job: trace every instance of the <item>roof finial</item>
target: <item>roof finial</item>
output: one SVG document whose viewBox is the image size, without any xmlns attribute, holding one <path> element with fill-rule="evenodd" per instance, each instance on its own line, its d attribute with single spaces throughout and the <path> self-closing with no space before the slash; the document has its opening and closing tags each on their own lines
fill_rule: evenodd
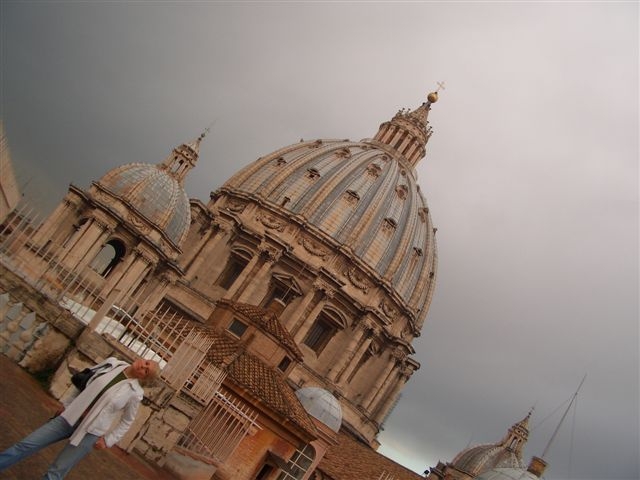
<svg viewBox="0 0 640 480">
<path fill-rule="evenodd" d="M 571 399 L 556 428 L 553 433 L 540 458 L 544 458 L 548 451 L 560 428 L 566 416 L 574 403 L 581 388 L 586 378 L 586 373 L 576 390 Z"/>
<path fill-rule="evenodd" d="M 438 98 L 438 92 L 441 90 L 445 90 L 445 85 L 444 81 L 440 81 L 436 83 L 438 86 L 435 91 L 428 94 L 427 98 L 429 103 L 433 103 L 437 102 Z"/>
<path fill-rule="evenodd" d="M 216 120 L 213 120 L 204 130 L 198 138 L 197 141 L 198 143 L 202 140 L 204 139 L 216 122 Z"/>
</svg>

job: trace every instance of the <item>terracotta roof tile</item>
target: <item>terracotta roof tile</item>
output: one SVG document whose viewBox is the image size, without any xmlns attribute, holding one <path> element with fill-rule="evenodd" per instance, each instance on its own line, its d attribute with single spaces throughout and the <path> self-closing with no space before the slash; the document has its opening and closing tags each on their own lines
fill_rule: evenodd
<svg viewBox="0 0 640 480">
<path fill-rule="evenodd" d="M 243 344 L 239 340 L 225 332 L 216 332 L 212 330 L 207 331 L 214 339 L 213 343 L 207 354 L 207 358 L 215 364 L 220 365 L 227 365 L 228 376 L 232 381 L 248 390 L 271 409 L 294 423 L 314 436 L 318 433 L 313 422 L 296 396 L 293 390 L 282 376 L 273 369 L 265 364 L 258 358 L 245 351 Z"/>
<path fill-rule="evenodd" d="M 218 305 L 227 307 L 245 316 L 257 326 L 261 327 L 264 331 L 272 336 L 300 360 L 302 360 L 303 356 L 296 343 L 290 333 L 284 328 L 276 314 L 257 306 L 248 304 L 235 302 L 223 299 L 218 301 Z"/>
<path fill-rule="evenodd" d="M 395 480 L 423 480 L 425 478 L 377 452 L 367 445 L 357 440 L 347 433 L 340 432 L 338 436 L 338 444 L 331 446 L 321 461 L 318 468 L 324 475 L 319 478 L 330 478 L 334 480 L 377 480 L 384 472 Z"/>
<path fill-rule="evenodd" d="M 256 357 L 246 352 L 242 352 L 228 368 L 229 376 L 237 383 L 248 389 L 272 409 L 284 417 L 290 420 L 309 433 L 317 436 L 317 431 L 311 419 L 300 403 L 292 389 L 287 383 L 282 376 L 266 365 Z"/>
</svg>

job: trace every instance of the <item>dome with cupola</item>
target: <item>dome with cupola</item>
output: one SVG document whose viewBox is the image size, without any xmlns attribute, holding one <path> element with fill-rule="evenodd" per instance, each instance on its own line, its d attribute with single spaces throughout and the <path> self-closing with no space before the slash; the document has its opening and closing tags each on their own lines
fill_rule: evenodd
<svg viewBox="0 0 640 480">
<path fill-rule="evenodd" d="M 522 451 L 528 439 L 529 432 L 528 425 L 531 413 L 531 411 L 525 418 L 511 427 L 501 441 L 491 444 L 477 445 L 464 450 L 457 455 L 449 465 L 457 470 L 464 472 L 472 476 L 476 476 L 481 473 L 493 469 L 500 468 L 521 469 L 525 468 L 522 458 Z"/>
<path fill-rule="evenodd" d="M 190 169 L 194 167 L 198 157 L 201 136 L 195 142 L 179 145 L 161 164 L 150 164 L 134 163 L 121 166 L 110 171 L 94 184 L 98 191 L 125 205 L 140 218 L 129 218 L 135 226 L 146 224 L 162 233 L 165 239 L 179 249 L 185 239 L 190 225 L 190 201 L 184 189 L 184 180 Z"/>
<path fill-rule="evenodd" d="M 425 154 L 426 144 L 432 133 L 426 118 L 437 95 L 413 111 L 401 110 L 389 121 L 382 124 L 374 137 L 358 141 L 331 139 L 304 141 L 282 148 L 259 159 L 230 178 L 218 192 L 254 201 L 304 226 L 322 244 L 329 245 L 359 262 L 368 275 L 397 295 L 403 304 L 415 313 L 417 327 L 421 327 L 427 312 L 435 284 L 437 261 L 435 233 L 428 206 L 417 180 L 415 165 Z"/>
</svg>

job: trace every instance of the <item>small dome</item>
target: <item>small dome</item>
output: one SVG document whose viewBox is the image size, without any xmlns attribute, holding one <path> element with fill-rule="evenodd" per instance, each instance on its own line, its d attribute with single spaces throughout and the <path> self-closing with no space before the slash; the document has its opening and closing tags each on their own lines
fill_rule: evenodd
<svg viewBox="0 0 640 480">
<path fill-rule="evenodd" d="M 476 480 L 539 480 L 539 477 L 524 469 L 520 468 L 496 468 L 485 472 L 476 477 Z"/>
<path fill-rule="evenodd" d="M 160 165 L 138 164 L 128 164 L 110 171 L 100 180 L 98 184 L 126 203 L 160 230 L 178 247 L 186 237 L 190 223 L 190 206 L 188 197 L 179 181 L 164 168 Z"/>
<path fill-rule="evenodd" d="M 517 453 L 504 447 L 503 445 L 497 444 L 490 444 L 486 445 L 479 445 L 468 449 L 462 452 L 453 460 L 452 465 L 457 469 L 474 475 L 492 468 L 515 468 L 519 469 L 524 467 Z"/>
<path fill-rule="evenodd" d="M 339 402 L 329 391 L 316 387 L 305 387 L 296 391 L 296 395 L 304 408 L 309 414 L 327 426 L 335 432 L 339 431 L 342 421 L 342 410 Z"/>
<path fill-rule="evenodd" d="M 517 469 L 524 470 L 525 466 L 522 461 L 522 450 L 528 439 L 529 432 L 528 428 L 528 424 L 531 414 L 531 410 L 525 418 L 510 427 L 507 433 L 500 442 L 489 444 L 477 445 L 464 450 L 457 455 L 450 464 L 458 470 L 465 472 L 474 476 L 488 471 L 492 469 Z"/>
</svg>

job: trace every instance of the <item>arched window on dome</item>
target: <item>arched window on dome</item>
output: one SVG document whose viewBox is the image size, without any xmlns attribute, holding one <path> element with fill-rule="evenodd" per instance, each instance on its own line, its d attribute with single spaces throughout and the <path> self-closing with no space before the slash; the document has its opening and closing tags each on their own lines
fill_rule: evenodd
<svg viewBox="0 0 640 480">
<path fill-rule="evenodd" d="M 336 310 L 326 306 L 320 313 L 304 338 L 303 343 L 310 348 L 319 356 L 338 330 L 343 330 L 346 326 L 346 322 L 340 313 Z"/>
<path fill-rule="evenodd" d="M 108 241 L 94 258 L 90 264 L 90 268 L 91 268 L 103 277 L 107 277 L 114 269 L 121 260 L 122 260 L 126 253 L 126 248 L 124 244 L 121 240 L 115 238 Z"/>
<path fill-rule="evenodd" d="M 287 464 L 280 469 L 280 473 L 276 480 L 302 480 L 313 463 L 315 456 L 315 451 L 314 447 L 310 445 L 306 445 L 302 450 L 296 450 Z"/>
</svg>

